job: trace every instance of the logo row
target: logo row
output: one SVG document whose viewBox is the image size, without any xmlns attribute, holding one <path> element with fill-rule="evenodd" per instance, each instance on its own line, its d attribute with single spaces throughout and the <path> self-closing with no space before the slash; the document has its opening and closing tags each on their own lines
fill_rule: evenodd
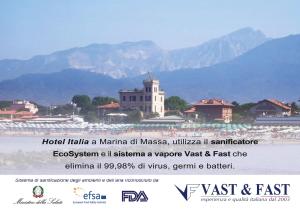
<svg viewBox="0 0 300 212">
<path fill-rule="evenodd" d="M 200 198 L 223 198 L 226 202 L 227 198 L 229 201 L 233 197 L 248 197 L 271 198 L 273 199 L 279 197 L 284 201 L 289 201 L 289 192 L 290 184 L 243 184 L 239 186 L 236 184 L 187 184 L 183 187 L 179 188 L 176 184 L 175 187 L 179 194 L 187 201 L 191 198 L 192 194 L 196 192 L 200 193 Z M 73 195 L 72 199 L 74 204 L 105 204 L 107 200 L 107 194 L 99 193 L 92 190 L 87 190 L 81 187 L 73 187 Z M 45 192 L 47 192 L 41 185 L 37 185 L 32 188 L 32 196 L 28 199 L 29 195 L 26 195 L 27 198 L 20 198 L 13 204 L 63 204 L 63 201 L 59 198 L 53 197 Z M 148 202 L 149 199 L 148 196 L 144 190 L 122 190 L 120 193 L 120 198 L 122 202 Z"/>
<path fill-rule="evenodd" d="M 25 198 L 23 197 L 18 199 L 14 204 L 40 204 L 38 205 L 47 204 L 63 204 L 63 202 L 60 198 L 54 197 L 51 196 L 46 194 L 46 190 L 41 186 L 37 185 L 33 187 L 32 192 L 32 196 L 29 198 Z M 98 193 L 91 190 L 88 190 L 88 191 L 81 187 L 74 187 L 73 190 L 74 197 L 73 204 L 98 204 L 103 203 L 105 204 L 107 199 L 107 195 Z M 146 191 L 140 190 L 141 191 L 130 190 L 125 190 L 121 191 L 121 201 L 124 202 L 146 202 L 148 201 L 148 197 L 145 192 Z"/>
</svg>

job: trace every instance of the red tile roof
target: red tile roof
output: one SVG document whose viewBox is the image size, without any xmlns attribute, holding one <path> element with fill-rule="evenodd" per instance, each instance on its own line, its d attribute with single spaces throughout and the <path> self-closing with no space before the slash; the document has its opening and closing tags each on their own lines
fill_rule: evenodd
<svg viewBox="0 0 300 212">
<path fill-rule="evenodd" d="M 205 99 L 201 100 L 194 104 L 194 106 L 228 106 L 233 107 L 233 105 L 221 99 Z"/>
<path fill-rule="evenodd" d="M 274 99 L 267 99 L 262 101 L 267 101 L 276 105 L 282 108 L 287 110 L 291 110 L 291 107 L 290 107 L 286 105 L 282 102 L 278 100 Z"/>
<path fill-rule="evenodd" d="M 0 109 L 0 115 L 13 115 L 28 116 L 32 116 L 33 114 L 32 112 L 26 111 L 20 111 L 18 112 L 14 110 L 5 110 L 1 111 Z"/>
<path fill-rule="evenodd" d="M 101 109 L 119 109 L 120 107 L 119 103 L 111 102 L 111 103 L 104 105 L 99 106 L 96 108 Z"/>
<path fill-rule="evenodd" d="M 185 113 L 192 113 L 196 112 L 196 108 L 194 107 L 193 107 L 185 111 L 183 112 Z"/>
<path fill-rule="evenodd" d="M 0 115 L 15 115 L 16 113 L 16 111 L 14 110 L 7 110 L 1 111 L 0 109 Z"/>
</svg>

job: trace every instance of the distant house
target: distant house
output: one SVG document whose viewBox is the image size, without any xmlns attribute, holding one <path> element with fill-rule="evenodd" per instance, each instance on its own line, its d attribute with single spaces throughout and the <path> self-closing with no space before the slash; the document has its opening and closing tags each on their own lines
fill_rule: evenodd
<svg viewBox="0 0 300 212">
<path fill-rule="evenodd" d="M 3 110 L 0 110 L 0 119 L 20 120 L 30 119 L 36 117 L 35 115 L 38 111 L 38 110 L 37 106 L 33 104 L 28 101 L 24 100 L 15 100 L 12 105 L 8 107 Z"/>
<path fill-rule="evenodd" d="M 147 115 L 152 114 L 150 113 L 155 113 L 159 114 L 160 117 L 163 117 L 165 112 L 164 107 L 164 99 L 165 93 L 160 88 L 159 80 L 154 80 L 149 74 L 148 79 L 143 80 L 143 85 L 144 85 L 143 89 L 124 90 L 120 90 L 119 92 L 120 98 L 120 106 L 121 110 L 138 110 L 142 112 Z"/>
<path fill-rule="evenodd" d="M 16 111 L 27 111 L 33 114 L 36 114 L 38 111 L 38 109 L 36 105 L 29 102 L 30 101 L 22 100 L 15 100 L 11 106 L 7 108 L 7 110 Z"/>
<path fill-rule="evenodd" d="M 221 99 L 203 99 L 192 105 L 192 107 L 184 112 L 185 116 L 189 118 L 193 117 L 197 118 L 197 115 L 200 114 L 204 117 L 205 121 L 220 121 L 226 123 L 230 123 L 232 120 L 232 111 L 233 105 Z"/>
<path fill-rule="evenodd" d="M 98 113 L 98 115 L 100 118 L 105 116 L 106 114 L 118 112 L 120 109 L 120 104 L 116 102 L 111 102 L 111 103 L 103 105 L 101 105 L 97 107 Z"/>
<path fill-rule="evenodd" d="M 15 120 L 18 119 L 30 119 L 35 117 L 33 113 L 28 111 L 24 111 L 8 110 L 0 110 L 0 120 L 3 119 Z"/>
<path fill-rule="evenodd" d="M 252 107 L 251 107 L 249 111 L 252 115 L 257 117 L 262 116 L 290 116 L 291 114 L 291 107 L 287 105 L 280 101 L 273 99 L 267 99 L 260 101 Z"/>
</svg>

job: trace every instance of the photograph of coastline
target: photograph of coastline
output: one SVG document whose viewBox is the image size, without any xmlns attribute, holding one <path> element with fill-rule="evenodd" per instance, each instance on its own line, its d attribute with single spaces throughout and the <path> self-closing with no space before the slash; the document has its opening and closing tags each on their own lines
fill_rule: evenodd
<svg viewBox="0 0 300 212">
<path fill-rule="evenodd" d="M 300 174 L 300 31 L 298 5 L 297 1 L 261 3 L 257 0 L 245 2 L 231 0 L 226 2 L 214 1 L 121 1 L 0 1 L 1 48 L 0 53 L 0 173 L 5 175 L 16 174 L 114 174 L 116 166 L 110 169 L 109 164 L 116 163 L 119 174 L 291 174 Z M 146 168 L 138 168 L 143 162 Z M 209 158 L 205 157 L 206 152 L 211 154 Z"/>
</svg>

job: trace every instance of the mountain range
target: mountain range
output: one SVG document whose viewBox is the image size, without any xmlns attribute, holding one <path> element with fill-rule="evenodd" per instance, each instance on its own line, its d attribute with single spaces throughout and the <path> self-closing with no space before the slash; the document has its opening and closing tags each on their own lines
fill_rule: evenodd
<svg viewBox="0 0 300 212">
<path fill-rule="evenodd" d="M 297 101 L 300 96 L 300 35 L 293 35 L 285 37 L 269 40 L 231 60 L 227 60 L 208 67 L 196 68 L 187 68 L 170 71 L 161 71 L 154 74 L 161 82 L 161 86 L 166 92 L 167 96 L 176 95 L 180 96 L 190 102 L 193 102 L 203 98 L 223 98 L 230 101 L 248 102 L 260 100 L 266 98 L 275 98 L 285 101 Z M 86 70 L 68 69 L 54 73 L 49 73 L 27 74 L 13 79 L 0 82 L 0 95 L 1 99 L 12 99 L 17 98 L 33 100 L 43 104 L 50 104 L 65 103 L 70 101 L 73 95 L 78 94 L 86 94 L 91 96 L 106 95 L 118 97 L 118 91 L 125 88 L 128 89 L 142 86 L 142 79 L 146 76 L 140 75 L 134 77 L 120 78 L 115 78 L 94 72 L 87 72 Z"/>
<path fill-rule="evenodd" d="M 92 44 L 85 47 L 81 47 L 60 51 L 47 55 L 39 55 L 27 60 L 22 60 L 10 59 L 0 60 L 0 80 L 13 79 L 22 75 L 32 73 L 51 73 L 58 72 L 65 69 L 77 69 L 106 75 L 116 79 L 121 78 L 132 77 L 151 72 L 171 71 L 179 69 L 198 68 L 206 67 L 233 59 L 269 40 L 262 32 L 248 27 L 236 31 L 224 36 L 211 40 L 200 45 L 188 48 L 169 50 L 164 50 L 151 41 L 125 42 L 118 44 Z"/>
</svg>

